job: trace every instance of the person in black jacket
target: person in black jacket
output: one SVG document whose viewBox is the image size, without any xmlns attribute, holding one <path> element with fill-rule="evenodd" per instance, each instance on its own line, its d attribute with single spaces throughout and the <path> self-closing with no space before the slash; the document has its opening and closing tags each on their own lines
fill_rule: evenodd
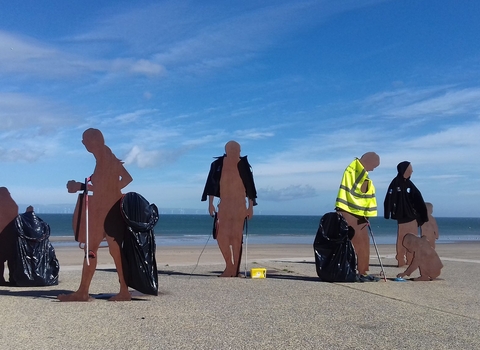
<svg viewBox="0 0 480 350">
<path fill-rule="evenodd" d="M 391 182 L 387 191 L 384 203 L 384 217 L 387 219 L 391 218 L 397 220 L 398 226 L 396 248 L 397 253 L 396 258 L 399 267 L 410 264 L 413 258 L 412 254 L 406 250 L 402 243 L 406 234 L 411 233 L 418 237 L 418 227 L 428 221 L 428 217 L 426 205 L 420 192 L 410 179 L 413 172 L 412 164 L 406 160 L 397 165 L 398 174 Z"/>
<path fill-rule="evenodd" d="M 202 197 L 202 201 L 209 200 L 209 215 L 215 216 L 215 207 L 213 203 L 214 197 L 220 198 L 220 202 L 218 205 L 216 239 L 226 263 L 226 267 L 220 277 L 238 277 L 242 251 L 242 242 L 244 219 L 250 219 L 253 215 L 253 207 L 256 203 L 257 196 L 251 168 L 246 156 L 240 157 L 240 145 L 234 141 L 229 141 L 225 146 L 225 154 L 214 161 L 211 165 Z M 246 196 L 248 199 L 248 208 L 246 204 Z"/>
</svg>

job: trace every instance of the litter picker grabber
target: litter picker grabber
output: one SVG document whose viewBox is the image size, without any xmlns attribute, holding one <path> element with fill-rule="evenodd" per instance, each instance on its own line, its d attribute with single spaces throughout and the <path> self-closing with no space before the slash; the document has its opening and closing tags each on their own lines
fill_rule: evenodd
<svg viewBox="0 0 480 350">
<path fill-rule="evenodd" d="M 213 216 L 212 214 L 213 220 L 212 236 L 215 240 L 217 236 L 217 220 L 218 222 L 217 216 L 217 212 L 216 210 Z M 210 235 L 208 235 L 204 246 L 197 260 L 197 262 L 194 268 L 191 272 L 189 278 L 189 280 L 198 266 L 200 259 L 210 239 Z"/>
<path fill-rule="evenodd" d="M 372 241 L 374 245 L 379 262 L 381 269 L 381 273 L 383 276 L 384 281 L 386 282 L 387 280 L 384 268 L 379 253 L 374 237 L 373 232 L 371 228 L 370 222 L 367 219 L 367 223 L 370 235 L 372 239 Z"/>
<path fill-rule="evenodd" d="M 86 225 L 85 230 L 86 234 L 85 249 L 86 254 L 85 254 L 87 265 L 89 265 L 89 222 L 88 201 L 88 183 L 90 180 L 90 178 L 85 178 L 84 198 L 85 198 L 85 215 Z"/>
<path fill-rule="evenodd" d="M 244 222 L 245 238 L 245 278 L 247 278 L 247 269 L 248 251 L 248 217 L 246 217 Z"/>
</svg>

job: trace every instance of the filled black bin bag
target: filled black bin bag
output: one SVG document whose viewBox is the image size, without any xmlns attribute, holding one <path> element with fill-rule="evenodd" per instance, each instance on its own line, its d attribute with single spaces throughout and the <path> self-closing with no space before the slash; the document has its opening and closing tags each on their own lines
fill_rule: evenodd
<svg viewBox="0 0 480 350">
<path fill-rule="evenodd" d="M 15 221 L 15 226 L 18 234 L 16 242 L 16 255 L 13 261 L 13 270 L 10 274 L 10 282 L 14 285 L 22 287 L 45 286 L 58 285 L 59 264 L 55 254 L 55 251 L 49 240 L 50 233 L 50 229 L 49 225 L 36 215 L 33 211 L 29 211 L 22 214 L 18 215 Z"/>
<path fill-rule="evenodd" d="M 331 282 L 354 282 L 356 279 L 356 254 L 350 239 L 353 237 L 354 231 L 347 223 L 343 216 L 336 212 L 327 213 L 321 218 L 313 246 L 314 250 L 317 275 L 322 281 Z"/>
<path fill-rule="evenodd" d="M 122 197 L 121 204 L 121 210 L 125 221 L 128 227 L 122 247 L 122 261 L 124 277 L 128 286 L 142 293 L 152 295 L 158 295 L 158 277 L 157 266 L 155 256 L 156 247 L 154 231 L 154 227 L 159 219 L 158 210 L 155 204 L 151 204 L 143 197 L 137 193 L 133 192 L 129 192 Z"/>
</svg>

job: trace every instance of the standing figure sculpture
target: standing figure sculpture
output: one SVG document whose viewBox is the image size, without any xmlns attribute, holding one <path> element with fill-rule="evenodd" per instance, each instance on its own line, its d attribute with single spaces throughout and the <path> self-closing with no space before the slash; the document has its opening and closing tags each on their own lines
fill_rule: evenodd
<svg viewBox="0 0 480 350">
<path fill-rule="evenodd" d="M 438 240 L 439 236 L 439 232 L 438 225 L 435 218 L 433 216 L 433 206 L 431 203 L 427 202 L 426 203 L 428 217 L 428 221 L 426 222 L 420 227 L 421 231 L 421 237 L 425 236 L 429 242 L 431 246 L 435 249 L 436 243 L 435 241 Z"/>
<path fill-rule="evenodd" d="M 115 263 L 120 285 L 120 292 L 109 300 L 116 301 L 127 301 L 132 299 L 124 278 L 122 265 L 121 246 L 126 227 L 121 215 L 120 202 L 122 195 L 121 190 L 131 182 L 132 178 L 120 161 L 105 144 L 103 134 L 97 129 L 90 128 L 84 132 L 82 142 L 87 150 L 94 155 L 96 162 L 94 171 L 90 179 L 92 183 L 87 185 L 89 191 L 94 192 L 88 200 L 89 212 L 88 231 L 89 241 L 88 250 L 85 246 L 85 258 L 83 264 L 82 276 L 79 288 L 76 292 L 69 294 L 64 294 L 57 296 L 60 301 L 90 301 L 89 287 L 97 266 L 97 251 L 102 240 L 106 238 L 110 253 Z M 86 184 L 72 180 L 67 183 L 68 193 L 74 193 L 83 190 Z"/>
<path fill-rule="evenodd" d="M 373 171 L 380 163 L 380 158 L 375 152 L 366 152 L 360 159 L 356 158 L 345 170 L 342 179 L 338 193 L 335 206 L 337 212 L 341 213 L 349 225 L 354 229 L 355 233 L 351 241 L 355 249 L 357 256 L 357 269 L 362 281 L 362 276 L 366 276 L 369 269 L 370 249 L 370 241 L 368 233 L 368 218 L 377 216 L 377 205 L 374 186 L 368 175 L 368 171 Z"/>
<path fill-rule="evenodd" d="M 216 212 L 213 201 L 215 196 L 221 199 L 218 205 L 217 222 L 217 233 L 216 237 L 219 248 L 225 260 L 226 267 L 220 277 L 237 277 L 239 273 L 242 252 L 243 230 L 244 223 L 246 219 L 250 219 L 253 215 L 253 206 L 256 205 L 256 191 L 251 168 L 246 156 L 240 157 L 241 148 L 239 144 L 234 141 L 229 141 L 225 146 L 225 154 L 214 161 L 211 165 L 202 197 L 202 201 L 206 201 L 208 196 L 209 208 L 209 215 L 214 216 Z M 248 199 L 248 208 L 246 204 L 246 196 Z"/>
<path fill-rule="evenodd" d="M 384 202 L 384 217 L 387 219 L 391 218 L 397 221 L 398 227 L 397 231 L 396 254 L 396 258 L 399 267 L 406 265 L 410 265 L 413 257 L 411 252 L 406 249 L 402 243 L 404 238 L 407 233 L 412 233 L 418 236 L 418 227 L 428 221 L 427 208 L 420 192 L 410 179 L 413 172 L 412 164 L 406 160 L 397 165 L 398 175 L 390 182 Z"/>
</svg>

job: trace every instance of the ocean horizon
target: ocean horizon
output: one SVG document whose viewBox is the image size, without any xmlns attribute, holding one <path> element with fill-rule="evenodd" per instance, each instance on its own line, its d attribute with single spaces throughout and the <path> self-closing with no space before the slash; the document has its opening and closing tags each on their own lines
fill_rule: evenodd
<svg viewBox="0 0 480 350">
<path fill-rule="evenodd" d="M 257 244 L 312 244 L 316 234 L 321 216 L 305 215 L 255 215 L 248 221 L 244 237 L 248 243 Z M 213 219 L 207 214 L 161 214 L 158 222 L 154 230 L 158 246 L 216 244 L 212 236 Z M 435 217 L 439 230 L 439 238 L 436 243 L 453 243 L 463 241 L 480 241 L 480 218 L 452 217 Z M 384 219 L 383 217 L 373 217 L 370 221 L 374 239 L 376 244 L 396 244 L 397 221 Z M 49 224 L 52 238 L 57 237 L 73 237 L 72 220 L 73 214 L 46 214 L 36 214 Z M 63 241 L 55 241 L 54 245 L 72 245 L 76 242 Z"/>
</svg>

